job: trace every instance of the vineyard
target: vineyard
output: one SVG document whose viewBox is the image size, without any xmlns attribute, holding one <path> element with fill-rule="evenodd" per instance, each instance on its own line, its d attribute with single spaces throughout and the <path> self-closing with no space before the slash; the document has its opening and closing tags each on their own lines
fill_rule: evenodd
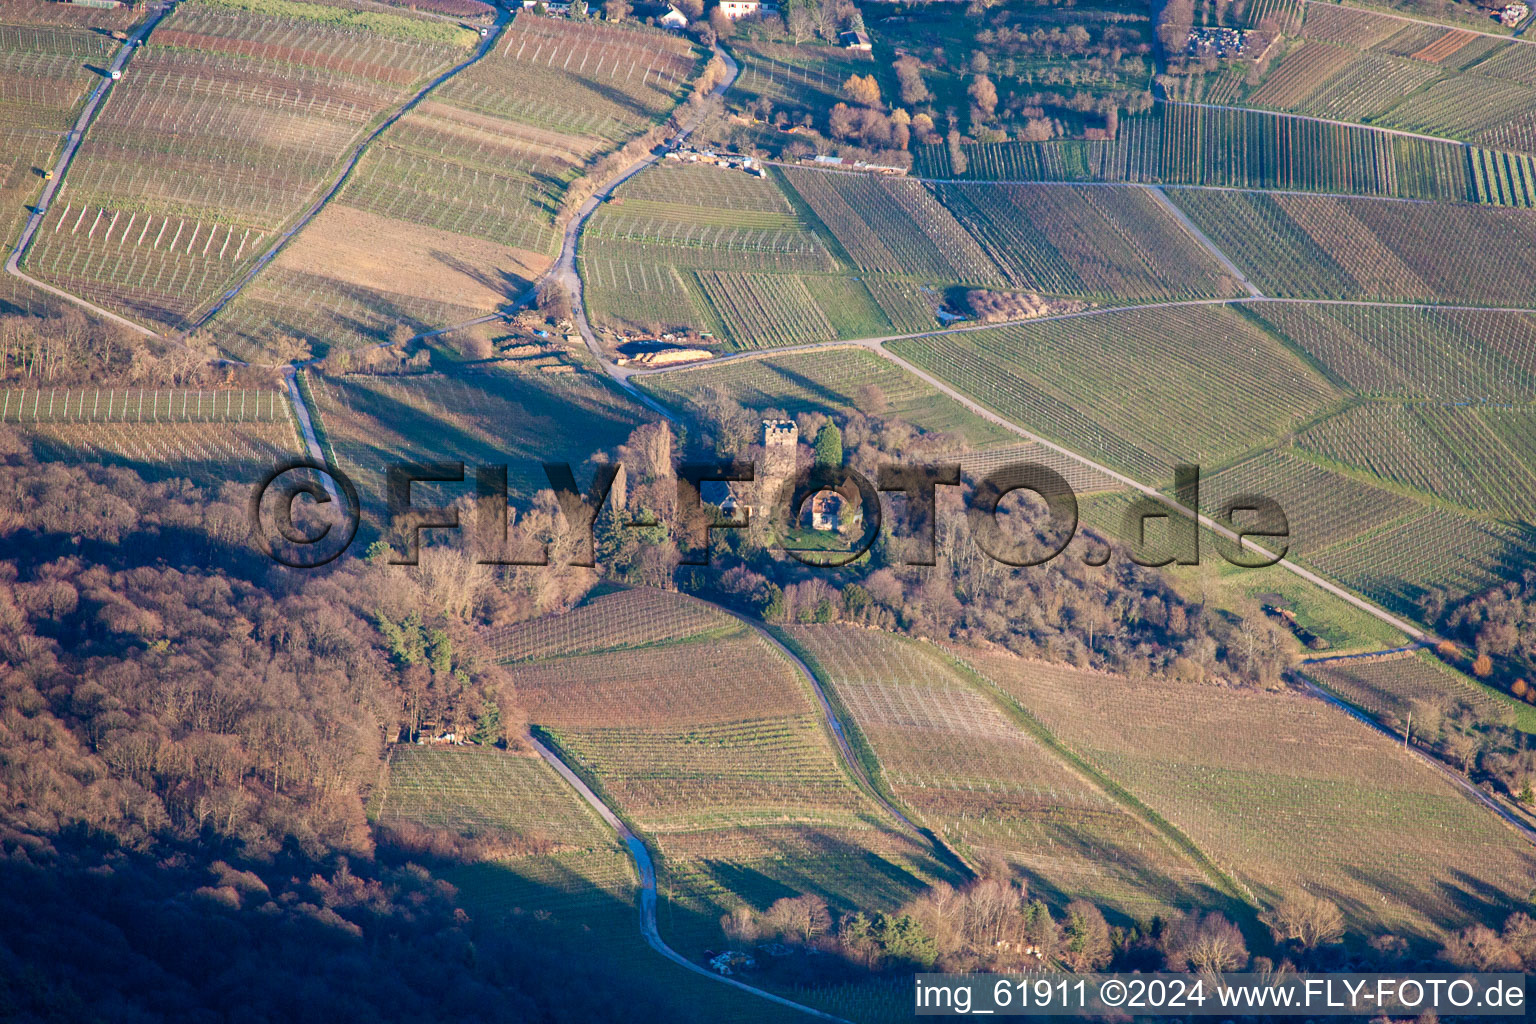
<svg viewBox="0 0 1536 1024">
<path fill-rule="evenodd" d="M 663 119 L 685 92 L 700 60 L 685 41 L 645 30 L 575 23 L 521 13 L 484 58 L 448 81 L 391 128 L 370 148 L 337 199 L 214 324 L 224 347 L 237 352 L 260 351 L 276 323 L 285 333 L 322 344 L 366 344 L 381 341 L 393 324 L 403 321 L 419 332 L 482 315 L 517 300 L 548 267 L 560 245 L 555 219 L 565 188 L 595 160 Z"/>
<path fill-rule="evenodd" d="M 1201 497 L 1206 515 L 1219 516 L 1225 502 L 1245 493 L 1262 495 L 1278 502 L 1288 519 L 1289 535 L 1286 545 L 1291 555 L 1305 557 L 1324 550 L 1401 517 L 1416 507 L 1412 500 L 1354 480 L 1282 452 L 1266 452 L 1203 479 Z"/>
<path fill-rule="evenodd" d="M 616 836 L 539 757 L 507 754 L 490 748 L 462 747 L 439 748 L 402 744 L 391 748 L 386 783 L 375 793 L 369 809 L 371 819 L 383 825 L 407 823 L 491 838 L 516 839 L 530 846 L 551 846 L 558 850 L 615 851 Z"/>
<path fill-rule="evenodd" d="M 123 11 L 91 11 L 82 18 L 83 8 L 61 11 L 58 4 L 19 0 L 0 9 L 0 246 L 10 247 L 25 217 L 27 205 L 41 192 L 43 171 L 52 168 L 62 132 L 70 127 L 79 107 L 99 79 L 86 65 L 109 63 L 118 46 L 103 29 L 129 27 L 135 17 Z"/>
<path fill-rule="evenodd" d="M 966 170 L 957 172 L 944 145 L 914 146 L 914 173 L 930 178 L 1020 181 L 1116 181 L 1350 193 L 1455 201 L 1474 199 L 1466 147 L 1453 143 L 1395 135 L 1367 127 L 1327 123 L 1256 110 L 1213 109 L 1172 102 L 1159 104 L 1150 115 L 1122 119 L 1115 141 L 1005 142 L 964 145 Z"/>
<path fill-rule="evenodd" d="M 235 389 L 214 391 L 85 388 L 11 389 L 0 391 L 0 423 L 16 424 L 40 460 L 126 465 L 149 479 L 183 478 L 216 490 L 225 483 L 251 485 L 281 462 L 302 454 L 286 394 L 275 391 Z"/>
<path fill-rule="evenodd" d="M 997 185 L 934 185 L 937 196 L 998 265 L 1010 286 L 1067 295 L 1091 295 L 1120 300 L 1230 296 L 1239 290 L 1215 260 L 1171 216 L 1150 190 L 1134 188 Z"/>
<path fill-rule="evenodd" d="M 700 270 L 696 275 L 705 296 L 724 324 L 729 337 L 741 348 L 753 348 L 831 340 L 834 334 L 831 324 L 798 278 L 788 276 L 732 273 Z"/>
<path fill-rule="evenodd" d="M 253 422 L 129 423 L 124 421 L 27 423 L 20 428 L 41 461 L 90 462 L 129 467 L 147 479 L 187 479 L 197 485 L 217 491 L 226 483 L 249 489 L 281 463 L 301 456 L 303 452 L 294 426 L 285 422 Z"/>
<path fill-rule="evenodd" d="M 1301 33 L 1305 42 L 1287 57 L 1250 98 L 1252 103 L 1348 120 L 1358 120 L 1526 152 L 1536 147 L 1536 101 L 1527 88 L 1536 78 L 1536 50 L 1527 44 L 1493 38 L 1469 31 L 1381 16 L 1357 9 L 1309 3 Z"/>
<path fill-rule="evenodd" d="M 831 232 L 859 269 L 871 272 L 911 276 L 929 281 L 964 282 L 984 285 L 1001 283 L 996 266 L 960 223 L 919 182 L 855 174 L 833 174 L 801 169 L 784 169 L 784 179 Z"/>
<path fill-rule="evenodd" d="M 1536 315 L 1523 313 L 1377 308 L 1330 304 L 1286 303 L 1256 303 L 1245 306 L 1272 328 L 1286 336 L 1355 391 L 1363 395 L 1407 398 L 1441 402 L 1525 403 L 1536 390 Z"/>
<path fill-rule="evenodd" d="M 212 422 L 292 422 L 287 395 L 280 391 L 239 389 L 208 390 L 79 387 L 75 388 L 25 388 L 0 390 L 0 422 L 26 423 L 97 422 L 170 423 Z"/>
<path fill-rule="evenodd" d="M 1148 481 L 1171 479 L 1171 467 L 1178 462 L 1218 463 L 1278 435 L 1337 397 L 1332 387 L 1239 314 L 1224 306 L 1201 306 L 1115 311 L 969 333 L 893 342 L 889 347 L 1005 416 L 1089 456 Z"/>
<path fill-rule="evenodd" d="M 1529 155 L 1492 151 L 1474 147 L 1470 151 L 1473 185 L 1478 201 L 1498 205 L 1528 207 L 1536 206 L 1536 159 Z"/>
<path fill-rule="evenodd" d="M 1512 907 L 1525 898 L 1534 861 L 1526 844 L 1430 768 L 1389 740 L 1321 703 L 1285 693 L 1265 693 L 1155 679 L 1139 681 L 1132 700 L 1118 680 L 1001 655 L 975 655 L 971 661 L 1073 749 L 1182 829 L 1214 859 L 1240 878 L 1266 903 L 1302 888 L 1338 902 L 1353 932 L 1369 934 L 1392 932 L 1433 946 L 1490 902 Z"/>
<path fill-rule="evenodd" d="M 433 874 L 455 888 L 458 901 L 483 926 L 524 930 L 543 928 L 580 938 L 594 966 L 640 985 L 655 985 L 657 1000 L 677 1000 L 677 1016 L 703 1011 L 712 1020 L 742 1024 L 764 1020 L 791 1022 L 790 1010 L 778 1017 L 771 1006 L 671 966 L 647 946 L 636 927 L 638 887 L 632 862 L 616 841 L 616 836 L 541 759 L 479 748 L 437 748 L 403 745 L 391 749 L 387 779 L 374 793 L 369 817 L 385 826 L 411 823 L 491 840 L 510 840 L 533 852 L 437 868 Z"/>
<path fill-rule="evenodd" d="M 1536 559 L 1536 532 L 1520 527 L 1486 521 L 1432 506 L 1389 523 L 1376 530 L 1312 556 L 1311 563 L 1321 572 L 1401 615 L 1420 616 L 1422 599 L 1434 588 L 1442 588 L 1451 601 L 1486 589 L 1502 580 L 1516 577 Z"/>
<path fill-rule="evenodd" d="M 541 618 L 491 630 L 484 634 L 486 645 L 498 660 L 507 664 L 526 661 L 635 648 L 643 644 L 661 644 L 716 632 L 723 635 L 741 628 L 702 604 L 680 601 L 662 591 L 635 590 L 602 596 L 560 615 Z"/>
<path fill-rule="evenodd" d="M 640 649 L 622 658 L 582 653 L 518 664 L 512 675 L 530 719 L 660 853 L 663 931 L 691 955 L 720 940 L 717 920 L 722 911 L 746 902 L 760 909 L 780 896 L 816 891 L 837 905 L 887 910 L 905 901 L 944 871 L 917 840 L 893 830 L 842 767 L 808 685 L 786 659 L 755 634 L 719 612 L 705 611 L 697 634 L 677 636 L 701 607 L 686 598 L 628 591 L 595 601 L 578 627 L 584 639 L 541 638 L 541 649 L 571 650 L 592 643 L 591 637 L 621 635 Z M 656 619 L 662 635 L 648 633 L 645 622 Z M 682 607 L 682 614 L 659 607 L 664 600 Z M 613 625 L 594 625 L 605 614 L 618 619 Z"/>
<path fill-rule="evenodd" d="M 928 434 L 952 434 L 971 447 L 984 448 L 1012 439 L 1012 435 L 967 411 L 963 406 L 875 354 L 859 348 L 841 348 L 742 360 L 639 378 L 635 382 L 664 402 L 697 408 L 718 390 L 750 410 L 766 415 L 772 410 L 793 416 L 807 411 L 842 416 L 855 409 L 870 415 L 882 415 L 879 409 L 869 407 L 870 388 L 878 393 L 890 415 Z"/>
<path fill-rule="evenodd" d="M 1266 294 L 1278 297 L 1456 302 L 1494 306 L 1531 306 L 1530 280 L 1536 275 L 1536 213 L 1482 206 L 1417 204 L 1384 200 L 1170 188 L 1169 193 L 1214 243 L 1239 265 Z"/>
<path fill-rule="evenodd" d="M 1525 731 L 1536 714 L 1504 694 L 1466 678 L 1426 652 L 1374 658 L 1331 661 L 1306 667 L 1307 675 L 1332 693 L 1378 717 L 1400 731 L 1406 724 L 1408 716 L 1417 707 L 1420 734 L 1436 732 L 1436 724 L 1424 720 L 1427 712 L 1434 707 L 1449 711 L 1461 705 L 1471 708 L 1478 721 L 1512 723 L 1518 716 L 1526 720 Z"/>
<path fill-rule="evenodd" d="M 591 453 L 621 444 L 643 420 L 639 407 L 629 403 L 601 381 L 584 374 L 542 377 L 491 370 L 450 375 L 434 374 L 413 377 L 313 376 L 309 381 L 328 456 L 351 476 L 362 496 L 364 515 L 375 527 L 383 523 L 384 475 L 388 465 L 399 461 L 462 460 L 468 465 L 507 465 L 512 503 L 524 507 L 548 484 L 539 463 L 569 461 L 579 474 Z M 473 469 L 466 469 L 466 484 L 414 484 L 417 504 L 446 503 L 473 490 Z"/>
<path fill-rule="evenodd" d="M 836 626 L 802 626 L 784 630 L 846 710 L 861 748 L 878 764 L 878 783 L 927 827 L 975 859 L 996 858 L 1027 874 L 1033 894 L 1057 903 L 1083 897 L 1143 923 L 1169 907 L 1208 904 L 1218 899 L 1195 870 L 1162 836 L 1124 809 L 1111 794 L 1027 731 L 935 650 L 882 632 Z"/>
<path fill-rule="evenodd" d="M 1516 521 L 1536 522 L 1536 411 L 1531 408 L 1369 404 L 1325 420 L 1298 436 L 1296 443 L 1305 451 L 1484 514 Z"/>
<path fill-rule="evenodd" d="M 396 14 L 372 14 L 367 29 L 327 21 L 325 7 L 272 3 L 257 11 L 217 3 L 185 4 L 168 16 L 137 55 L 99 114 L 28 253 L 27 268 L 41 278 L 116 311 L 162 328 L 173 328 L 219 292 L 289 219 L 313 199 L 339 160 L 380 113 L 402 99 L 408 87 L 464 52 L 473 34 L 434 23 L 427 39 L 418 37 L 415 20 Z"/>
</svg>

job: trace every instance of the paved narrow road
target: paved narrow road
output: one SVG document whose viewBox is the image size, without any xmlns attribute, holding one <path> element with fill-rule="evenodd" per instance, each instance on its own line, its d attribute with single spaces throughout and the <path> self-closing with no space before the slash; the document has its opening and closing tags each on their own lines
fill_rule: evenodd
<svg viewBox="0 0 1536 1024">
<path fill-rule="evenodd" d="M 13 250 L 5 263 L 6 272 L 43 291 L 83 307 L 100 317 L 119 324 L 145 336 L 157 337 L 156 332 L 80 297 L 37 280 L 21 270 L 20 263 L 59 189 L 63 187 L 66 175 L 92 121 L 113 86 L 112 74 L 122 71 L 139 43 L 155 28 L 171 9 L 169 3 L 153 7 L 151 16 L 133 31 L 117 52 L 102 78 L 86 102 L 74 126 L 67 134 L 65 144 L 53 169 L 53 178 L 46 182 L 38 202 L 33 209 Z"/>
<path fill-rule="evenodd" d="M 346 184 L 369 147 L 385 132 L 414 109 L 432 92 L 442 84 L 478 62 L 494 47 L 513 15 L 505 9 L 498 7 L 494 25 L 482 39 L 471 57 L 437 76 L 401 105 L 356 146 L 331 186 L 263 253 L 254 262 L 244 275 L 207 310 L 187 325 L 181 333 L 186 337 L 203 327 L 247 287 L 255 277 L 273 261 L 293 238 L 314 220 Z"/>
<path fill-rule="evenodd" d="M 635 863 L 639 880 L 639 922 L 642 935 L 651 948 L 670 961 L 696 974 L 738 989 L 757 997 L 820 1019 L 848 1024 L 843 1019 L 711 971 L 679 954 L 661 938 L 657 924 L 657 891 L 654 864 L 646 846 L 627 826 L 554 751 L 535 737 L 529 736 L 529 740 L 539 754 L 599 815 L 622 839 Z"/>
<path fill-rule="evenodd" d="M 585 345 L 606 373 L 645 406 L 670 421 L 676 422 L 676 417 L 653 399 L 633 386 L 628 379 L 631 371 L 609 359 L 586 316 L 581 277 L 577 269 L 577 257 L 582 232 L 588 219 L 612 194 L 614 189 L 660 159 L 654 150 L 618 172 L 581 205 L 566 226 L 560 254 L 549 276 L 566 286 L 572 300 L 574 319 Z M 709 99 L 721 99 L 740 74 L 739 65 L 728 52 L 717 44 L 713 53 L 725 63 L 726 75 L 710 92 Z M 675 147 L 684 143 L 706 113 L 702 108 L 691 123 L 682 126 L 668 145 Z"/>
</svg>

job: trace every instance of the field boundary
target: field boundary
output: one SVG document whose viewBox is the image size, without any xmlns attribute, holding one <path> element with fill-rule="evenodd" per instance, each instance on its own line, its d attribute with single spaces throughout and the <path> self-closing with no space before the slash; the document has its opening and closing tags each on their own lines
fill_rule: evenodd
<svg viewBox="0 0 1536 1024">
<path fill-rule="evenodd" d="M 1248 292 L 1250 298 L 1263 298 L 1262 293 L 1243 272 L 1189 217 L 1186 212 L 1173 203 L 1163 190 L 1162 186 L 1143 186 L 1147 191 L 1184 229 L 1198 244 L 1206 249 L 1210 255 L 1223 265 L 1241 287 Z"/>
</svg>

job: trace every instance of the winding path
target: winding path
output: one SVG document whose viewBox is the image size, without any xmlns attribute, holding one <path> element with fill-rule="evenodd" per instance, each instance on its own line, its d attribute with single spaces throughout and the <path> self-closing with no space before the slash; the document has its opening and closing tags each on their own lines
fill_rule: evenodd
<svg viewBox="0 0 1536 1024">
<path fill-rule="evenodd" d="M 630 371 L 611 360 L 593 330 L 586 315 L 582 282 L 576 263 L 582 232 L 588 219 L 612 194 L 616 187 L 657 162 L 658 154 L 652 151 L 618 172 L 581 205 L 566 226 L 560 254 L 549 276 L 563 284 L 571 296 L 574 319 L 586 347 L 607 374 L 648 408 L 670 421 L 676 422 L 675 415 L 628 382 Z M 732 56 L 717 44 L 713 53 L 725 63 L 726 75 L 709 94 L 709 100 L 721 98 L 739 76 L 740 68 Z M 692 122 L 682 127 L 669 143 L 674 147 L 684 142 L 702 119 L 705 112 L 701 108 Z"/>
<path fill-rule="evenodd" d="M 498 6 L 495 24 L 482 38 L 474 54 L 466 60 L 439 74 L 399 107 L 356 146 L 340 172 L 329 188 L 262 254 L 256 259 L 244 275 L 207 310 L 186 326 L 183 335 L 190 335 L 204 326 L 221 311 L 264 269 L 279 255 L 283 248 L 319 214 L 343 188 L 367 150 L 380 136 L 415 108 L 432 92 L 442 84 L 478 62 L 493 48 L 513 15 L 507 10 Z"/>
<path fill-rule="evenodd" d="M 168 2 L 154 7 L 152 16 L 132 32 L 117 52 L 95 89 L 87 100 L 73 128 L 67 133 L 64 147 L 53 169 L 53 176 L 46 183 L 39 199 L 26 223 L 15 247 L 5 263 L 5 271 L 38 289 L 86 308 L 96 315 L 149 337 L 158 337 L 157 333 L 131 320 L 103 308 L 83 298 L 35 279 L 21 270 L 20 263 L 58 191 L 63 185 L 66 174 L 91 122 L 112 88 L 112 74 L 122 71 L 137 46 L 153 30 L 172 8 Z"/>
<path fill-rule="evenodd" d="M 634 861 L 639 879 L 639 922 L 642 935 L 651 948 L 670 961 L 694 973 L 766 1000 L 820 1019 L 848 1024 L 844 1019 L 713 972 L 695 963 L 678 953 L 661 938 L 657 925 L 657 891 L 654 864 L 646 846 L 634 833 L 553 750 L 532 735 L 527 738 L 539 754 L 599 815 L 620 836 Z"/>
</svg>

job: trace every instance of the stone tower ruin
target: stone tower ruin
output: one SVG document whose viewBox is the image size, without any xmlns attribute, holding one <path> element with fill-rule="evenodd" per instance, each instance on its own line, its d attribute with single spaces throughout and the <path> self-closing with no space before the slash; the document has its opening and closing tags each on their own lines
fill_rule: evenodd
<svg viewBox="0 0 1536 1024">
<path fill-rule="evenodd" d="M 799 434 L 797 425 L 791 420 L 764 420 L 763 421 L 763 456 L 756 470 L 756 498 L 752 515 L 758 522 L 766 524 L 772 517 L 774 505 L 781 490 L 797 471 Z"/>
</svg>

